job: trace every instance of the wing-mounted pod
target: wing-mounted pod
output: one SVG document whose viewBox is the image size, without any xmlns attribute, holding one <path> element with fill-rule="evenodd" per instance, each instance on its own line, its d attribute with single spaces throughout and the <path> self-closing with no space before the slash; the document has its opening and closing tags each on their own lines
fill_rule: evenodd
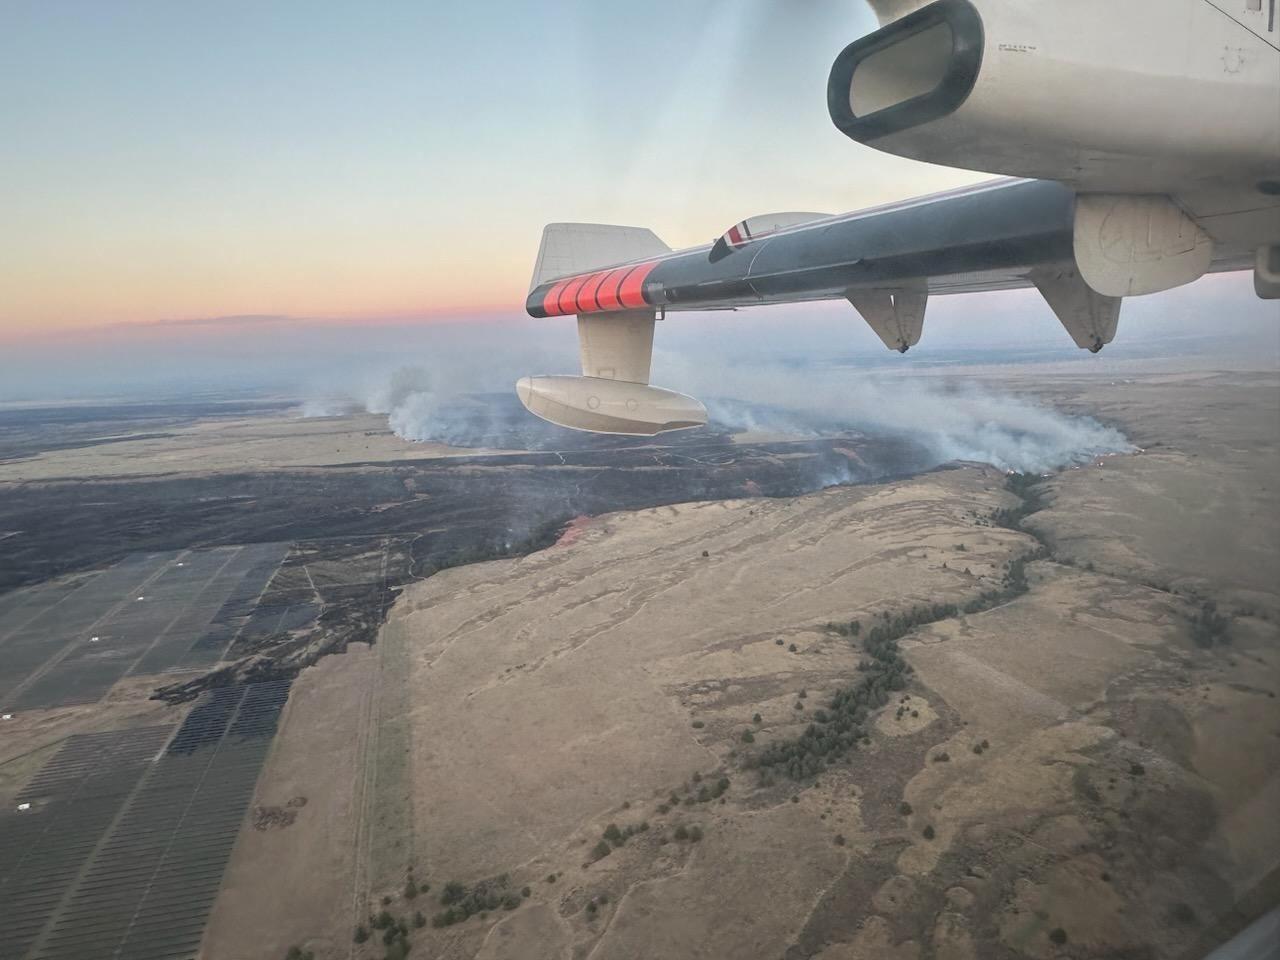
<svg viewBox="0 0 1280 960">
<path fill-rule="evenodd" d="M 521 378 L 516 385 L 517 396 L 532 414 L 559 425 L 582 431 L 645 436 L 704 425 L 708 417 L 702 404 L 693 398 L 649 384 L 656 310 L 645 302 L 644 281 L 656 258 L 670 249 L 648 229 L 594 224 L 551 224 L 544 231 L 531 289 L 561 276 L 544 299 L 541 317 L 577 313 L 582 376 L 538 376 Z M 600 268 L 621 262 L 621 266 L 608 270 Z"/>
<path fill-rule="evenodd" d="M 903 353 L 920 341 L 928 296 L 927 287 L 923 280 L 894 289 L 875 289 L 857 288 L 846 291 L 846 297 L 863 318 L 889 349 Z"/>
<path fill-rule="evenodd" d="M 705 407 L 694 398 L 648 384 L 655 316 L 652 310 L 577 317 L 583 376 L 528 376 L 517 381 L 516 392 L 522 403 L 533 414 L 561 426 L 584 431 L 643 436 L 704 425 L 707 419 Z"/>
</svg>

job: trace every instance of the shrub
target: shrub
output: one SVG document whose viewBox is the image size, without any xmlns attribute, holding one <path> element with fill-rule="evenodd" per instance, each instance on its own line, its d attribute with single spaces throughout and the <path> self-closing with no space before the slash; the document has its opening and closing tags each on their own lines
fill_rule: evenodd
<svg viewBox="0 0 1280 960">
<path fill-rule="evenodd" d="M 838 846 L 844 846 L 846 842 L 846 838 L 841 834 L 836 834 L 833 840 L 834 844 Z"/>
<path fill-rule="evenodd" d="M 704 721 L 700 720 L 694 720 L 691 725 L 695 729 L 702 729 L 705 725 Z"/>
<path fill-rule="evenodd" d="M 607 841 L 602 839 L 596 845 L 592 851 L 592 860 L 600 860 L 609 855 L 613 849 Z"/>
<path fill-rule="evenodd" d="M 749 729 L 743 731 L 741 738 L 743 743 L 753 743 L 755 739 L 753 732 Z"/>
<path fill-rule="evenodd" d="M 557 873 L 551 873 L 546 877 L 546 882 L 550 884 L 556 882 L 557 878 Z"/>
<path fill-rule="evenodd" d="M 904 800 L 899 803 L 898 812 L 904 816 L 909 816 L 913 811 L 912 804 Z"/>
<path fill-rule="evenodd" d="M 1049 932 L 1049 938 L 1054 944 L 1061 945 L 1067 943 L 1068 939 L 1066 931 L 1062 927 L 1057 927 Z"/>
<path fill-rule="evenodd" d="M 415 899 L 419 892 L 418 886 L 411 876 L 408 880 L 404 889 L 404 897 L 409 900 Z"/>
<path fill-rule="evenodd" d="M 610 823 L 605 829 L 603 833 L 603 838 L 611 843 L 615 845 L 620 845 L 625 841 L 616 823 Z"/>
<path fill-rule="evenodd" d="M 758 724 L 762 723 L 762 718 L 761 714 L 757 712 L 753 715 L 752 720 L 753 723 Z"/>
<path fill-rule="evenodd" d="M 1130 774 L 1136 776 L 1141 776 L 1145 774 L 1145 768 L 1141 763 L 1135 762 L 1131 762 L 1129 770 Z"/>
<path fill-rule="evenodd" d="M 803 688 L 798 692 L 798 698 L 802 700 L 807 698 L 807 690 Z"/>
<path fill-rule="evenodd" d="M 950 759 L 949 754 L 945 751 L 935 754 L 932 758 L 934 762 L 948 762 Z"/>
<path fill-rule="evenodd" d="M 798 649 L 795 643 L 791 643 L 788 647 L 789 652 L 796 653 Z"/>
<path fill-rule="evenodd" d="M 1172 919 L 1177 922 L 1187 924 L 1193 924 L 1196 920 L 1196 915 L 1192 907 L 1188 904 L 1184 902 L 1180 902 L 1173 905 L 1171 912 Z"/>
<path fill-rule="evenodd" d="M 423 928 L 426 924 L 426 918 L 420 910 L 414 913 L 413 924 L 415 928 Z"/>
<path fill-rule="evenodd" d="M 935 836 L 935 831 L 933 825 L 927 825 L 922 832 L 922 836 L 927 840 L 932 840 Z"/>
<path fill-rule="evenodd" d="M 527 898 L 531 896 L 531 887 L 525 885 L 521 891 L 521 895 L 523 898 Z"/>
<path fill-rule="evenodd" d="M 368 929 L 362 925 L 358 925 L 355 929 L 353 939 L 355 943 L 360 944 L 366 942 L 369 938 L 370 934 Z"/>
<path fill-rule="evenodd" d="M 983 749 L 981 743 L 975 743 L 972 747 L 973 754 L 982 755 Z"/>
<path fill-rule="evenodd" d="M 688 834 L 688 838 L 691 843 L 700 841 L 703 837 L 703 833 L 700 827 L 695 825 L 689 828 Z"/>
<path fill-rule="evenodd" d="M 776 638 L 775 641 L 775 645 L 782 646 L 784 645 L 784 640 L 781 638 Z"/>
<path fill-rule="evenodd" d="M 388 911 L 382 910 L 373 921 L 372 926 L 376 929 L 383 930 L 392 926 L 395 920 Z"/>
<path fill-rule="evenodd" d="M 674 837 L 677 840 L 682 841 L 687 839 L 689 835 L 688 829 L 684 824 L 680 824 L 675 828 Z"/>
<path fill-rule="evenodd" d="M 458 881 L 449 881 L 445 885 L 440 897 L 441 904 L 446 905 L 457 903 L 467 894 L 467 887 Z"/>
<path fill-rule="evenodd" d="M 409 954 L 410 948 L 408 943 L 403 940 L 399 940 L 394 943 L 389 945 L 384 955 L 384 960 L 406 960 Z"/>
</svg>

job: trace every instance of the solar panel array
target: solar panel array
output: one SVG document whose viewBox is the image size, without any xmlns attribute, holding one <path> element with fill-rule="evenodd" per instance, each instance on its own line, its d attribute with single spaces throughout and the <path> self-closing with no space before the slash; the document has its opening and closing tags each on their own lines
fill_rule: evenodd
<svg viewBox="0 0 1280 960">
<path fill-rule="evenodd" d="M 144 763 L 156 734 L 141 730 L 121 732 L 131 763 L 110 763 L 114 777 L 74 773 L 87 747 L 74 737 L 25 792 L 56 786 L 54 797 L 27 811 L 0 816 L 0 868 L 6 904 L 0 914 L 0 958 L 8 960 L 84 960 L 107 957 L 123 960 L 178 960 L 193 957 L 289 691 L 289 680 L 214 689 L 197 705 L 155 763 Z M 84 811 L 73 812 L 58 790 L 67 791 L 71 781 Z M 142 773 L 134 772 L 137 756 L 144 756 Z M 41 871 L 39 883 L 32 883 L 33 870 Z"/>
<path fill-rule="evenodd" d="M 0 604 L 0 705 L 15 710 L 95 702 L 126 674 L 144 675 L 205 666 L 223 657 L 288 549 L 287 543 L 131 556 L 67 593 L 65 587 L 20 592 Z"/>
<path fill-rule="evenodd" d="M 149 727 L 71 737 L 15 800 L 16 805 L 31 804 L 26 811 L 12 809 L 0 815 L 0 959 L 21 958 L 55 913 L 119 812 L 172 731 L 172 727 Z"/>
</svg>

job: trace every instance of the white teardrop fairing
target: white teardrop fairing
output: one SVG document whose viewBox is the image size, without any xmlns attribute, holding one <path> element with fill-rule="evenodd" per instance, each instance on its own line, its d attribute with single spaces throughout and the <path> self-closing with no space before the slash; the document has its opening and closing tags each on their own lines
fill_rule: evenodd
<svg viewBox="0 0 1280 960">
<path fill-rule="evenodd" d="M 533 414 L 547 421 L 575 430 L 627 435 L 650 436 L 663 432 L 706 425 L 707 417 L 705 407 L 694 398 L 672 391 L 646 384 L 601 378 L 562 375 L 520 378 L 516 386 L 516 392 L 524 406 Z"/>
</svg>

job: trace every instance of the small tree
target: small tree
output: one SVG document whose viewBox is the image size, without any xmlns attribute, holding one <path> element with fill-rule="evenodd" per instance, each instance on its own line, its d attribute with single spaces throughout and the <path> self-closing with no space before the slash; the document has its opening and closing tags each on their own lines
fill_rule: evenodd
<svg viewBox="0 0 1280 960">
<path fill-rule="evenodd" d="M 600 860 L 609 855 L 613 849 L 607 841 L 602 839 L 596 845 L 592 851 L 592 856 L 593 860 Z"/>
<path fill-rule="evenodd" d="M 358 925 L 355 929 L 353 939 L 355 943 L 360 944 L 366 942 L 369 938 L 369 931 L 364 925 Z"/>
</svg>

